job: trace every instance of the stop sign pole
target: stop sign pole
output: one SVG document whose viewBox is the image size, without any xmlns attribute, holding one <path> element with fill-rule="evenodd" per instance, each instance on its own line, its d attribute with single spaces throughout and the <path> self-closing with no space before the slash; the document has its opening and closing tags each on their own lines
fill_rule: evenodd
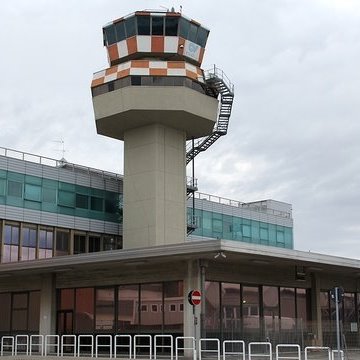
<svg viewBox="0 0 360 360">
<path fill-rule="evenodd" d="M 197 318 L 195 315 L 195 306 L 199 305 L 201 304 L 202 296 L 200 291 L 198 290 L 191 290 L 188 294 L 188 301 L 193 307 L 194 328 L 194 337 L 196 341 L 196 332 Z"/>
</svg>

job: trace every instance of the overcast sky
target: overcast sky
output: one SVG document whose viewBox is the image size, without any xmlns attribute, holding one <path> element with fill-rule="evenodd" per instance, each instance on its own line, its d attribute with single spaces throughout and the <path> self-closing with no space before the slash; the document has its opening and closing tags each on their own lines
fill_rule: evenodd
<svg viewBox="0 0 360 360">
<path fill-rule="evenodd" d="M 0 83 L 0 146 L 57 158 L 62 158 L 60 139 L 65 141 L 65 157 L 68 161 L 115 172 L 123 172 L 123 143 L 96 134 L 90 90 L 92 73 L 108 67 L 105 49 L 102 45 L 102 26 L 112 20 L 137 10 L 182 7 L 185 15 L 197 20 L 211 30 L 203 64 L 205 70 L 214 64 L 223 69 L 235 86 L 235 101 L 228 135 L 195 159 L 200 191 L 247 202 L 271 198 L 293 204 L 295 249 L 360 258 L 360 67 L 360 2 L 356 0 L 285 0 L 183 1 L 57 0 L 13 0 L 1 3 L 0 62 L 2 71 Z"/>
</svg>

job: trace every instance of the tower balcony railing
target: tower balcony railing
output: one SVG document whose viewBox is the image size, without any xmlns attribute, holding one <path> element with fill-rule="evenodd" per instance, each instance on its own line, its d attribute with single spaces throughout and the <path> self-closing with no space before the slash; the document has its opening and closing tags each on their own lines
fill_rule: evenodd
<svg viewBox="0 0 360 360">
<path fill-rule="evenodd" d="M 266 205 L 267 200 L 257 202 L 257 203 L 251 202 L 253 203 L 247 203 L 236 200 L 221 197 L 214 195 L 199 192 L 195 192 L 194 195 L 195 199 L 208 201 L 224 205 L 240 208 L 245 208 L 249 210 L 273 215 L 278 216 L 285 218 L 291 219 L 292 217 L 291 211 L 284 211 L 276 209 L 272 209 L 272 208 Z M 279 204 L 281 202 L 275 201 Z"/>
<path fill-rule="evenodd" d="M 219 68 L 214 64 L 212 68 L 204 71 L 204 74 L 205 80 L 210 80 L 208 79 L 216 78 L 221 79 L 228 88 L 231 93 L 234 93 L 234 85 L 226 75 L 223 70 Z"/>
</svg>

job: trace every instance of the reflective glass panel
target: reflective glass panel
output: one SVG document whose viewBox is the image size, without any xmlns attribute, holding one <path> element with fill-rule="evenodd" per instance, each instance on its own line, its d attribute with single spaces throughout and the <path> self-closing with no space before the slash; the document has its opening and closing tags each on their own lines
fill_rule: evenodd
<svg viewBox="0 0 360 360">
<path fill-rule="evenodd" d="M 137 17 L 138 35 L 150 35 L 150 16 L 139 16 Z"/>
<path fill-rule="evenodd" d="M 188 36 L 188 40 L 191 40 L 189 41 L 195 42 L 196 40 L 197 33 L 198 27 L 197 25 L 190 23 L 190 27 Z"/>
<path fill-rule="evenodd" d="M 96 300 L 95 304 L 96 308 L 96 313 L 95 320 L 96 318 L 95 329 L 101 332 L 113 331 L 115 324 L 115 291 L 113 287 L 108 288 L 104 288 L 96 289 Z"/>
<path fill-rule="evenodd" d="M 58 195 L 58 204 L 62 206 L 69 207 L 75 207 L 75 193 L 67 191 L 59 190 Z"/>
<path fill-rule="evenodd" d="M 56 234 L 56 247 L 55 256 L 59 256 L 68 255 L 69 253 L 69 232 L 61 231 L 57 231 Z"/>
<path fill-rule="evenodd" d="M 262 286 L 263 304 L 263 310 L 265 329 L 268 334 L 275 330 L 279 328 L 279 292 L 278 294 L 279 289 L 278 287 L 268 286 Z"/>
<path fill-rule="evenodd" d="M 281 318 L 287 318 L 294 319 L 296 314 L 295 307 L 295 289 L 293 288 L 289 288 L 281 287 L 280 290 L 280 300 L 281 314 Z"/>
<path fill-rule="evenodd" d="M 199 26 L 197 34 L 196 43 L 202 47 L 205 48 L 207 39 L 209 32 L 203 28 Z"/>
<path fill-rule="evenodd" d="M 136 33 L 135 20 L 135 16 L 132 17 L 125 20 L 126 36 L 128 38 L 134 36 Z"/>
<path fill-rule="evenodd" d="M 48 203 L 56 203 L 56 189 L 50 188 L 45 188 L 45 186 L 42 190 L 42 201 Z"/>
<path fill-rule="evenodd" d="M 0 179 L 0 196 L 4 196 L 5 195 L 6 185 L 6 180 L 4 179 Z"/>
<path fill-rule="evenodd" d="M 172 281 L 170 282 L 165 282 L 164 285 L 164 328 L 168 332 L 176 332 L 183 333 L 183 312 L 181 309 L 181 304 L 182 306 L 184 301 L 183 288 L 183 281 Z"/>
<path fill-rule="evenodd" d="M 74 289 L 60 289 L 59 292 L 59 310 L 72 310 L 74 307 L 74 293 L 75 295 Z"/>
<path fill-rule="evenodd" d="M 357 321 L 356 317 L 355 298 L 355 294 L 353 293 L 344 293 L 343 302 L 343 310 L 344 314 L 343 315 L 343 320 L 344 324 L 348 329 L 350 323 L 355 322 Z"/>
<path fill-rule="evenodd" d="M 20 182 L 15 181 L 11 180 L 8 180 L 8 194 L 9 196 L 20 197 L 21 199 L 22 195 L 22 183 Z"/>
<path fill-rule="evenodd" d="M 1 318 L 0 325 L 0 331 L 3 332 L 10 332 L 10 325 L 11 305 L 11 294 L 9 293 L 0 293 L 0 320 Z"/>
<path fill-rule="evenodd" d="M 298 319 L 302 319 L 303 323 L 308 319 L 307 307 L 308 301 L 307 290 L 305 289 L 297 288 L 296 291 L 296 299 L 297 313 L 297 317 Z"/>
<path fill-rule="evenodd" d="M 183 18 L 180 18 L 179 23 L 179 36 L 185 39 L 187 39 L 188 38 L 188 34 L 190 26 L 190 25 L 189 21 Z"/>
<path fill-rule="evenodd" d="M 118 287 L 118 311 L 117 330 L 120 332 L 124 332 L 135 333 L 138 331 L 139 317 L 138 311 L 139 305 L 139 285 L 123 285 Z"/>
<path fill-rule="evenodd" d="M 321 291 L 320 294 L 320 303 L 322 320 L 324 321 L 328 321 L 330 320 L 329 301 L 329 295 L 327 291 Z"/>
<path fill-rule="evenodd" d="M 242 302 L 243 324 L 243 328 L 245 332 L 249 335 L 254 332 L 254 338 L 258 332 L 259 326 L 259 288 L 256 286 L 243 286 L 242 291 Z"/>
<path fill-rule="evenodd" d="M 102 211 L 103 211 L 103 199 L 99 197 L 96 197 L 92 196 L 91 199 L 91 210 Z"/>
<path fill-rule="evenodd" d="M 92 333 L 94 329 L 94 288 L 76 288 L 75 313 L 75 331 L 78 333 Z"/>
<path fill-rule="evenodd" d="M 88 209 L 89 205 L 88 202 L 89 197 L 86 195 L 80 194 L 76 194 L 76 206 L 77 208 Z"/>
<path fill-rule="evenodd" d="M 86 235 L 79 234 L 75 234 L 74 237 L 74 251 L 73 249 L 74 254 L 86 253 Z"/>
<path fill-rule="evenodd" d="M 155 331 L 159 331 L 162 327 L 163 320 L 162 307 L 162 283 L 156 283 L 154 284 L 141 284 L 140 289 L 141 306 L 145 305 L 148 310 L 146 311 L 141 311 L 140 317 L 141 321 L 141 330 L 146 333 Z"/>
<path fill-rule="evenodd" d="M 124 21 L 121 21 L 115 24 L 116 40 L 118 42 L 124 40 L 126 38 L 125 33 L 125 26 Z"/>
<path fill-rule="evenodd" d="M 240 295 L 240 284 L 230 283 L 221 283 L 222 309 L 222 319 L 223 323 L 222 327 L 224 333 L 231 333 L 235 329 L 240 329 L 241 325 L 241 309 L 240 304 L 241 300 Z"/>
<path fill-rule="evenodd" d="M 101 240 L 99 236 L 94 236 L 90 235 L 89 238 L 89 252 L 97 252 L 101 250 Z"/>
<path fill-rule="evenodd" d="M 153 16 L 152 19 L 152 35 L 164 35 L 164 17 Z"/>
<path fill-rule="evenodd" d="M 176 17 L 166 17 L 165 20 L 165 35 L 168 36 L 177 36 L 178 24 L 178 18 Z"/>
<path fill-rule="evenodd" d="M 29 316 L 28 331 L 31 331 L 37 333 L 39 332 L 40 309 L 40 291 L 31 291 L 29 294 L 29 310 L 28 314 Z"/>
<path fill-rule="evenodd" d="M 115 28 L 114 25 L 110 25 L 112 26 L 109 26 L 104 29 L 105 35 L 105 37 L 107 45 L 110 45 L 116 42 Z"/>
<path fill-rule="evenodd" d="M 37 185 L 29 184 L 25 184 L 25 198 L 26 200 L 37 201 L 41 201 L 41 187 Z"/>
<path fill-rule="evenodd" d="M 205 326 L 207 330 L 216 330 L 220 328 L 220 284 L 217 282 L 205 281 L 205 303 L 206 313 Z"/>
</svg>

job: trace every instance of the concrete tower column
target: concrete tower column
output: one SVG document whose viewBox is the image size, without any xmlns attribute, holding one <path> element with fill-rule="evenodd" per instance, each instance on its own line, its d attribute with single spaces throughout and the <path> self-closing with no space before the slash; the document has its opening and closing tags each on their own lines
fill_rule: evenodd
<svg viewBox="0 0 360 360">
<path fill-rule="evenodd" d="M 153 124 L 126 131 L 124 135 L 124 204 L 125 210 L 124 215 L 124 248 L 143 247 L 185 242 L 186 217 L 185 158 L 185 148 L 186 136 L 185 131 L 179 130 L 159 124 Z"/>
</svg>

